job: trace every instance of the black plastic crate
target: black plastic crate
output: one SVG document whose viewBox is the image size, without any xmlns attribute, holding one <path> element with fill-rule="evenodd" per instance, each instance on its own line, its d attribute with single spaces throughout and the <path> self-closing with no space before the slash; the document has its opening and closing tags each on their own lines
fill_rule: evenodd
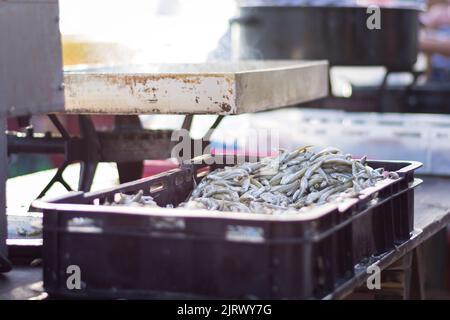
<svg viewBox="0 0 450 320">
<path fill-rule="evenodd" d="M 400 180 L 383 181 L 359 199 L 350 199 L 338 205 L 328 204 L 314 209 L 311 213 L 295 216 L 271 216 L 255 214 L 216 212 L 207 213 L 183 209 L 111 207 L 97 205 L 113 200 L 116 193 L 133 193 L 141 190 L 153 196 L 159 205 L 178 204 L 186 199 L 193 187 L 193 180 L 200 180 L 205 173 L 221 166 L 216 164 L 206 167 L 203 163 L 188 165 L 151 177 L 128 183 L 104 191 L 87 193 L 76 192 L 50 202 L 37 201 L 33 205 L 44 210 L 44 287 L 50 295 L 69 297 L 124 298 L 163 298 L 167 297 L 292 299 L 305 298 L 319 298 L 333 291 L 336 286 L 354 275 L 354 266 L 367 257 L 391 249 L 398 242 L 408 239 L 412 230 L 413 208 L 412 204 L 414 172 L 421 165 L 416 162 L 372 161 L 368 165 L 398 171 Z M 66 271 L 69 265 L 79 265 L 83 285 L 81 290 L 68 290 L 66 284 L 68 275 Z"/>
</svg>

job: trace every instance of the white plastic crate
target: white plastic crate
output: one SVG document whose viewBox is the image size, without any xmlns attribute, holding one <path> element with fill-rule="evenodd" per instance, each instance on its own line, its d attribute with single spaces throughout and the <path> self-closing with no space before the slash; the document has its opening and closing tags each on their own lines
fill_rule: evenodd
<svg viewBox="0 0 450 320">
<path fill-rule="evenodd" d="M 431 128 L 430 133 L 429 153 L 430 173 L 434 174 L 443 175 L 450 175 L 450 125 L 447 127 L 435 126 Z"/>
<path fill-rule="evenodd" d="M 378 113 L 354 113 L 341 111 L 309 109 L 305 110 L 292 108 L 256 114 L 246 115 L 245 119 L 226 119 L 219 129 L 223 137 L 228 135 L 236 139 L 236 132 L 239 132 L 238 143 L 247 139 L 245 132 L 250 129 L 258 129 L 271 130 L 278 132 L 280 148 L 293 149 L 300 146 L 309 145 L 320 147 L 335 146 L 357 157 L 365 155 L 372 159 L 401 160 L 413 160 L 422 162 L 424 166 L 417 172 L 422 173 L 441 175 L 450 175 L 450 116 L 445 115 Z"/>
</svg>

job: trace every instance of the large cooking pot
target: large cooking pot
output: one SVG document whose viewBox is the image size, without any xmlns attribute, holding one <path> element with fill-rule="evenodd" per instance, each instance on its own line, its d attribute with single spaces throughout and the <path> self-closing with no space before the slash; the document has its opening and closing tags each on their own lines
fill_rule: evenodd
<svg viewBox="0 0 450 320">
<path fill-rule="evenodd" d="M 370 15 L 366 7 L 350 6 L 240 6 L 239 11 L 239 16 L 231 20 L 233 28 L 233 55 L 241 59 L 329 59 L 330 65 L 357 66 L 364 66 L 383 65 L 392 70 L 410 70 L 416 61 L 418 52 L 418 36 L 420 7 L 381 7 L 380 12 L 381 29 L 370 30 L 366 23 Z"/>
</svg>

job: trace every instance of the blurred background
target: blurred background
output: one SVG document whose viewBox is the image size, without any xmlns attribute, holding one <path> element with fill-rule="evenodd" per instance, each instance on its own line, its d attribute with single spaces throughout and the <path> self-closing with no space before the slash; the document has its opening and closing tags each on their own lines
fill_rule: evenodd
<svg viewBox="0 0 450 320">
<path fill-rule="evenodd" d="M 425 5 L 425 1 L 353 1 L 331 0 L 222 0 L 218 1 L 198 0 L 119 0 L 112 1 L 102 0 L 60 0 L 60 29 L 62 36 L 63 61 L 65 70 L 82 69 L 96 65 L 107 66 L 153 63 L 198 63 L 208 61 L 233 59 L 232 44 L 236 43 L 236 35 L 231 33 L 230 20 L 237 15 L 239 5 L 274 5 L 323 4 L 372 3 L 386 5 L 391 3 L 407 5 L 411 3 Z M 337 97 L 352 97 L 353 86 L 379 86 L 382 82 L 387 69 L 382 66 L 357 67 L 337 66 L 330 70 L 332 94 Z M 283 129 L 282 123 L 286 120 L 285 113 L 267 115 L 246 115 L 230 117 L 224 120 L 213 138 L 227 137 L 227 141 L 217 141 L 233 146 L 237 145 L 235 140 L 244 135 L 248 128 L 264 124 L 265 128 Z M 11 177 L 55 167 L 61 164 L 61 156 L 29 155 L 11 155 L 9 175 Z M 178 115 L 141 115 L 140 119 L 145 128 L 156 129 L 175 129 L 181 126 L 184 116 Z M 291 148 L 298 144 L 322 141 L 323 144 L 337 142 L 326 140 L 327 136 L 307 135 L 299 130 L 298 138 L 280 142 L 282 147 Z M 215 116 L 195 116 L 192 131 L 193 138 L 200 138 L 215 120 Z M 413 80 L 410 72 L 391 74 L 387 81 L 389 85 L 407 85 Z M 34 116 L 31 121 L 36 131 L 55 130 L 46 116 Z M 98 130 L 109 130 L 113 125 L 113 116 L 92 116 Z M 303 111 L 297 108 L 288 119 L 307 120 L 302 126 L 302 130 L 308 130 L 311 116 L 310 110 Z M 77 133 L 77 122 L 74 116 L 66 115 L 60 117 L 63 124 L 72 132 Z M 318 118 L 311 123 L 332 118 L 337 120 L 336 115 L 341 113 L 328 113 L 313 111 L 312 115 Z M 425 71 L 427 65 L 426 56 L 421 53 L 413 69 Z M 374 157 L 384 157 L 376 151 L 385 150 L 384 144 L 374 150 L 365 150 Z M 9 130 L 16 130 L 17 126 L 13 119 L 8 124 Z M 352 153 L 353 147 L 341 141 L 341 146 Z M 230 122 L 242 130 L 226 130 Z M 363 114 L 354 116 L 360 119 L 374 119 Z M 414 156 L 410 159 L 422 160 L 422 157 Z"/>
<path fill-rule="evenodd" d="M 59 22 L 61 35 L 63 67 L 66 71 L 81 70 L 98 66 L 117 66 L 156 63 L 199 63 L 240 58 L 239 46 L 255 46 L 252 58 L 275 59 L 298 59 L 305 47 L 297 48 L 297 40 L 313 47 L 318 42 L 327 44 L 349 60 L 342 64 L 330 63 L 330 97 L 303 105 L 266 112 L 225 117 L 212 135 L 212 147 L 224 147 L 238 152 L 252 129 L 276 132 L 279 139 L 279 147 L 291 150 L 306 145 L 321 147 L 335 146 L 357 157 L 367 155 L 369 159 L 416 160 L 425 164 L 418 173 L 448 178 L 450 174 L 450 49 L 450 2 L 441 0 L 421 1 L 405 0 L 152 0 L 59 0 Z M 360 13 L 358 22 L 349 23 L 347 19 L 335 18 L 334 22 L 301 12 L 297 12 L 304 20 L 302 29 L 297 25 L 298 17 L 285 23 L 278 12 L 268 14 L 269 19 L 257 32 L 239 15 L 245 13 L 246 6 L 271 6 L 326 5 L 333 12 L 333 6 L 345 6 L 349 4 L 394 6 L 405 9 L 414 6 L 412 24 L 393 19 L 385 25 L 384 42 L 373 41 L 375 51 L 380 51 L 381 58 L 391 58 L 401 63 L 411 57 L 411 65 L 399 70 L 376 60 L 356 63 L 354 53 L 359 51 L 370 56 L 365 37 L 352 29 L 368 31 L 365 27 L 366 12 Z M 8 212 L 11 216 L 9 235 L 17 236 L 16 225 L 23 223 L 22 215 L 56 172 L 56 168 L 64 167 L 65 154 L 10 153 L 8 177 L 7 188 Z M 47 115 L 33 115 L 27 123 L 22 116 L 8 118 L 7 130 L 20 132 L 19 138 L 33 131 L 43 136 L 60 134 Z M 145 129 L 179 129 L 187 118 L 183 115 L 140 115 L 133 118 Z M 119 184 L 119 175 L 116 163 L 107 162 L 98 166 L 92 188 L 96 190 Z M 173 159 L 138 160 L 138 179 L 178 166 Z M 193 139 L 201 138 L 218 117 L 214 115 L 194 115 L 190 133 Z M 119 115 L 91 115 L 95 130 L 112 132 L 120 127 Z M 312 38 L 307 32 L 303 39 L 284 38 L 284 44 L 291 42 L 287 49 L 276 40 L 284 33 L 297 36 L 299 30 L 314 29 L 311 24 L 315 18 L 322 25 L 324 33 Z M 80 135 L 80 115 L 58 114 L 58 119 L 71 137 Z M 62 176 L 75 191 L 82 171 L 79 163 L 71 163 Z M 434 251 L 441 251 L 439 268 L 447 257 L 447 235 L 442 231 L 438 245 L 429 244 Z M 67 189 L 57 184 L 50 196 L 66 194 Z M 262 56 L 274 49 L 282 53 L 277 57 Z M 410 40 L 411 47 L 403 49 L 402 39 Z M 335 25 L 341 26 L 341 33 L 328 31 Z M 271 30 L 263 29 L 274 21 L 279 23 Z M 269 38 L 265 53 L 259 45 Z M 437 278 L 435 287 L 444 286 L 444 280 Z M 360 37 L 354 44 L 349 39 L 356 34 Z M 332 52 L 324 45 L 321 53 Z M 424 7 L 424 11 L 419 13 L 416 7 Z M 325 58 L 309 54 L 316 60 Z M 236 24 L 242 27 L 237 33 Z M 316 8 L 319 16 L 322 8 Z M 58 90 L 62 97 L 62 85 Z M 422 107 L 419 111 L 410 107 Z"/>
</svg>

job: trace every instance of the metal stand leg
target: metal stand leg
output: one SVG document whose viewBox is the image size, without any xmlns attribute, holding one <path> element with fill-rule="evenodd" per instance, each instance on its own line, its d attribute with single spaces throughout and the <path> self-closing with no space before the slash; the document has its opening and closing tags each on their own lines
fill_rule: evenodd
<svg viewBox="0 0 450 320">
<path fill-rule="evenodd" d="M 72 189 L 69 185 L 63 178 L 63 173 L 69 164 L 70 163 L 66 160 L 63 164 L 57 171 L 53 177 L 50 181 L 44 188 L 38 196 L 38 199 L 43 197 L 53 185 L 57 182 L 61 183 L 66 189 L 68 191 L 72 191 Z M 56 115 L 50 114 L 48 116 L 52 123 L 57 129 L 61 135 L 64 140 L 68 141 L 70 138 L 70 136 L 63 126 L 61 122 L 59 120 Z"/>
<path fill-rule="evenodd" d="M 132 162 L 121 162 L 117 163 L 117 165 L 119 176 L 119 182 L 124 183 L 128 182 L 142 178 L 143 167 L 144 167 L 143 161 L 136 161 Z M 130 116 L 115 116 L 115 131 L 131 131 L 142 130 L 142 125 L 138 116 L 132 115 Z"/>
<path fill-rule="evenodd" d="M 90 189 L 92 185 L 98 163 L 96 162 L 81 162 L 80 165 L 80 177 L 78 186 L 78 190 L 81 191 L 88 192 Z"/>
<path fill-rule="evenodd" d="M 47 185 L 46 185 L 37 198 L 42 198 L 55 183 L 58 182 L 62 184 L 66 189 L 68 191 L 72 191 L 72 189 L 65 180 L 64 180 L 62 175 L 64 171 L 69 164 L 68 162 L 64 162 L 63 164 L 57 171 L 53 177 Z"/>
<path fill-rule="evenodd" d="M 379 111 L 382 112 L 387 112 L 389 111 L 389 107 L 386 104 L 384 100 L 385 100 L 385 92 L 387 88 L 387 83 L 390 73 L 391 75 L 391 70 L 387 70 L 385 75 L 380 86 L 379 91 Z"/>
<path fill-rule="evenodd" d="M 214 123 L 211 126 L 207 133 L 203 138 L 205 140 L 209 140 L 211 137 L 213 132 L 218 126 L 224 118 L 224 116 L 223 115 L 219 115 L 216 119 Z"/>
<path fill-rule="evenodd" d="M 193 157 L 201 156 L 205 150 L 210 150 L 210 140 L 212 135 L 214 131 L 218 126 L 224 118 L 224 116 L 223 115 L 219 115 L 214 122 L 210 127 L 206 133 L 201 139 L 201 150 L 196 150 L 195 145 L 199 143 L 199 141 L 197 140 L 191 140 L 193 153 Z M 191 127 L 191 121 L 193 120 L 188 121 L 188 115 L 183 124 L 183 129 L 186 129 Z M 199 153 L 195 152 L 197 151 L 202 151 Z"/>
<path fill-rule="evenodd" d="M 100 144 L 97 133 L 95 129 L 94 125 L 90 117 L 83 115 L 79 115 L 79 124 L 81 137 L 86 141 L 86 154 L 85 159 L 81 162 L 80 171 L 80 177 L 79 182 L 78 189 L 85 192 L 89 191 L 92 185 L 94 178 L 97 166 L 100 160 Z"/>
</svg>

